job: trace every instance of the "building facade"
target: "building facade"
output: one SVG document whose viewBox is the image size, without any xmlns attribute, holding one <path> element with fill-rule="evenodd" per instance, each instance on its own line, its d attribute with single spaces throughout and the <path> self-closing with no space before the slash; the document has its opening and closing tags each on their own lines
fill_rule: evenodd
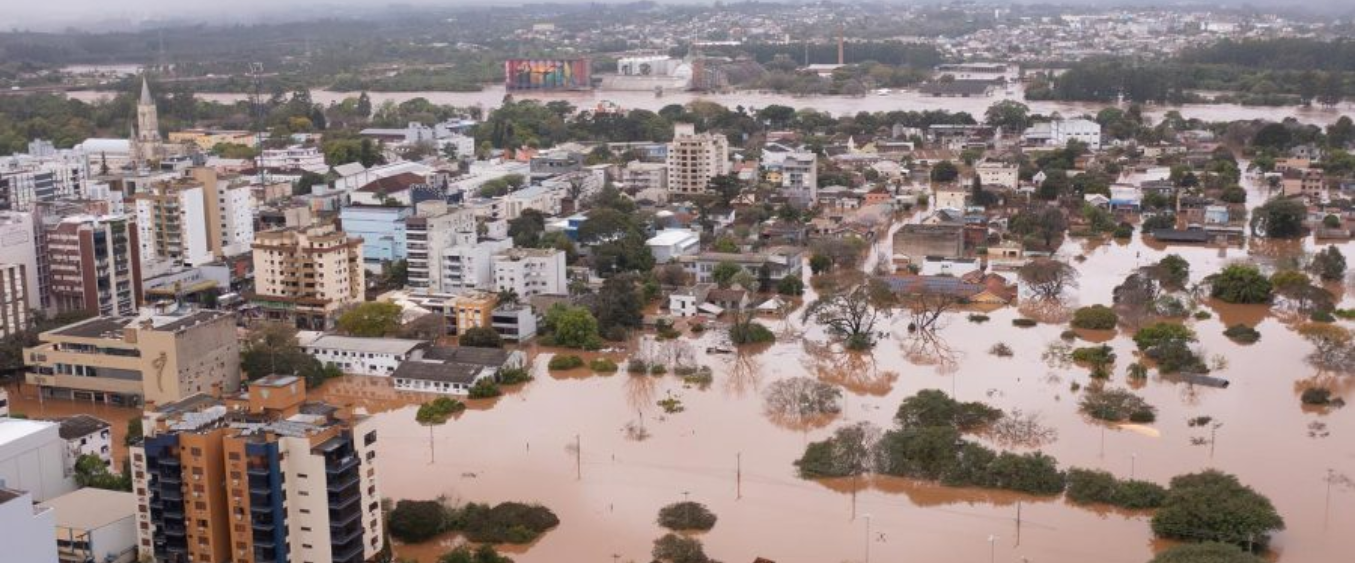
<svg viewBox="0 0 1355 563">
<path fill-rule="evenodd" d="M 33 496 L 27 492 L 0 486 L 0 529 L 5 530 L 4 557 L 27 563 L 58 563 L 57 545 L 53 540 L 53 531 L 55 527 L 54 512 L 49 508 L 35 506 Z"/>
<path fill-rule="evenodd" d="M 148 310 L 136 317 L 97 317 L 41 333 L 38 346 L 25 348 L 26 381 L 46 397 L 126 405 L 176 401 L 190 394 L 208 392 L 218 385 L 229 392 L 239 387 L 240 380 L 239 347 L 233 314 L 217 311 L 170 311 L 159 313 Z"/>
<path fill-rule="evenodd" d="M 557 249 L 510 248 L 499 252 L 493 256 L 493 270 L 495 290 L 499 292 L 512 291 L 519 297 L 524 299 L 536 295 L 563 295 L 568 294 L 565 253 Z"/>
<path fill-rule="evenodd" d="M 459 233 L 464 240 L 466 232 L 473 236 L 476 231 L 476 221 L 473 211 L 461 208 L 449 208 L 446 203 L 438 201 L 420 202 L 416 207 L 416 214 L 406 219 L 405 230 L 408 273 L 408 286 L 413 289 L 441 291 L 445 252 L 457 243 Z"/>
<path fill-rule="evenodd" d="M 384 546 L 384 524 L 381 513 L 376 464 L 376 431 L 372 420 L 344 408 L 307 400 L 304 381 L 294 376 L 270 376 L 252 382 L 248 392 L 217 398 L 202 394 L 146 412 L 146 438 L 129 449 L 138 504 L 138 542 L 141 553 L 159 562 L 258 563 L 281 561 L 355 563 L 372 560 Z"/>
<path fill-rule="evenodd" d="M 362 238 L 364 262 L 369 271 L 380 272 L 382 264 L 406 258 L 406 220 L 411 214 L 411 208 L 400 206 L 351 205 L 341 208 L 340 221 L 345 233 Z"/>
<path fill-rule="evenodd" d="M 143 302 L 139 234 L 134 220 L 122 215 L 76 215 L 61 218 L 58 222 L 44 227 L 50 275 L 51 308 L 59 312 L 86 311 L 103 315 L 134 315 Z"/>
<path fill-rule="evenodd" d="M 75 490 L 77 486 L 69 470 L 65 443 L 59 433 L 59 424 L 51 422 L 11 418 L 0 418 L 0 479 L 5 486 L 28 492 L 34 501 L 41 502 L 57 497 Z M 44 536 L 50 540 L 50 528 Z M 6 536 L 11 532 L 6 528 Z"/>
<path fill-rule="evenodd" d="M 667 158 L 667 174 L 668 190 L 673 193 L 686 194 L 696 194 L 705 192 L 711 178 L 729 173 L 728 148 L 728 141 L 724 136 L 710 133 L 696 134 L 694 124 L 677 122 L 674 126 L 674 140 L 670 143 Z"/>
<path fill-rule="evenodd" d="M 335 314 L 342 307 L 364 300 L 365 276 L 362 254 L 362 239 L 352 237 L 330 225 L 320 225 L 303 229 L 284 229 L 256 233 L 253 256 L 256 284 L 253 299 L 268 318 L 293 321 L 299 328 L 323 330 L 331 325 Z"/>
</svg>

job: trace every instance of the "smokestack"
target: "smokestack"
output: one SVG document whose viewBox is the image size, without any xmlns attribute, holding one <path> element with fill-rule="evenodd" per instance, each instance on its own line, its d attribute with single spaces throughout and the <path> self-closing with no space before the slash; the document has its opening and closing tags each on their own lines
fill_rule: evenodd
<svg viewBox="0 0 1355 563">
<path fill-rule="evenodd" d="M 840 23 L 838 27 L 838 65 L 845 65 L 844 48 L 844 29 L 842 24 Z"/>
</svg>

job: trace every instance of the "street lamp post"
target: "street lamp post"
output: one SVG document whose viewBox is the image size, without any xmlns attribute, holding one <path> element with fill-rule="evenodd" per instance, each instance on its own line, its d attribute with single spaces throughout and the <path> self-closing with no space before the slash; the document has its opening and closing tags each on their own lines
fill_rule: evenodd
<svg viewBox="0 0 1355 563">
<path fill-rule="evenodd" d="M 869 563 L 870 559 L 870 549 L 871 527 L 872 516 L 869 514 L 864 514 L 866 534 L 865 537 L 865 563 Z"/>
<path fill-rule="evenodd" d="M 998 537 L 994 535 L 990 535 L 988 538 L 988 542 L 990 543 L 990 563 L 995 563 L 995 547 L 996 541 Z"/>
</svg>

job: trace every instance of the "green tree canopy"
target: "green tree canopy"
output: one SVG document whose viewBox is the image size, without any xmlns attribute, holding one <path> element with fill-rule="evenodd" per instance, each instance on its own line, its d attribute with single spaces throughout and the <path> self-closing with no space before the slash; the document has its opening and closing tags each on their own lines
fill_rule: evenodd
<svg viewBox="0 0 1355 563">
<path fill-rule="evenodd" d="M 348 335 L 358 337 L 381 337 L 394 335 L 399 331 L 403 310 L 398 304 L 387 302 L 364 302 L 341 314 L 337 322 L 337 328 Z"/>
</svg>

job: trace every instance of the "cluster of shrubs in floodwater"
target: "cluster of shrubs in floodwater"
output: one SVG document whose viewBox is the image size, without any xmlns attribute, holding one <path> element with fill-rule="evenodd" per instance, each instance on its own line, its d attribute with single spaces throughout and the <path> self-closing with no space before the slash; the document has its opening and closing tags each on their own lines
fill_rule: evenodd
<svg viewBox="0 0 1355 563">
<path fill-rule="evenodd" d="M 493 544 L 525 544 L 534 541 L 547 531 L 559 525 L 559 519 L 550 509 L 539 505 L 510 502 L 504 502 L 492 507 L 486 504 L 470 503 L 460 506 L 452 506 L 441 500 L 418 501 L 401 499 L 388 514 L 388 529 L 392 537 L 406 543 L 416 543 L 425 541 L 445 532 L 455 531 L 471 542 Z"/>
<path fill-rule="evenodd" d="M 1270 532 L 1284 529 L 1284 522 L 1268 499 L 1226 474 L 1212 470 L 1175 477 L 1168 488 L 1147 481 L 1121 480 L 1103 471 L 1074 468 L 1061 472 L 1055 459 L 1042 453 L 998 452 L 964 438 L 965 434 L 984 433 L 1006 414 L 981 402 L 958 402 L 937 390 L 925 390 L 904 400 L 894 417 L 895 427 L 883 432 L 865 422 L 839 427 L 830 438 L 809 444 L 796 464 L 802 478 L 847 477 L 876 473 L 939 482 L 944 485 L 1002 489 L 1037 495 L 1066 495 L 1075 504 L 1107 504 L 1131 509 L 1154 510 L 1152 528 L 1159 537 L 1192 541 L 1213 541 L 1263 548 Z M 1129 392 L 1109 390 L 1095 393 L 1094 417 L 1108 419 L 1147 419 L 1153 410 Z"/>
</svg>

